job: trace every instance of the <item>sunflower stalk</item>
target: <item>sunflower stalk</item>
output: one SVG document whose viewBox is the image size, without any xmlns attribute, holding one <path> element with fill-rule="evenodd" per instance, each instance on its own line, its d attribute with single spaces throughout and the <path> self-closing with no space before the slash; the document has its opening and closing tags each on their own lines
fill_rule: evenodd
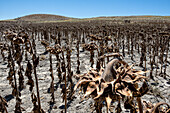
<svg viewBox="0 0 170 113">
<path fill-rule="evenodd" d="M 54 80 L 53 71 L 52 60 L 52 56 L 50 52 L 49 56 L 50 62 L 50 70 L 51 74 L 50 75 L 52 80 L 51 83 L 50 90 L 52 94 L 51 93 L 52 99 L 52 103 L 55 103 L 54 92 Z"/>
</svg>

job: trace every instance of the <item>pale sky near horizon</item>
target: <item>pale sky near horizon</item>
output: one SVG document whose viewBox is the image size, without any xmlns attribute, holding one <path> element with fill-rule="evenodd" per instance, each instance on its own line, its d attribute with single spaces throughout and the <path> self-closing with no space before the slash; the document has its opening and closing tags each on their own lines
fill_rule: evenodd
<svg viewBox="0 0 170 113">
<path fill-rule="evenodd" d="M 52 14 L 65 16 L 79 18 L 97 17 L 100 16 L 122 16 L 143 15 L 155 15 L 166 16 L 170 16 L 170 0 L 0 0 L 0 20 L 11 19 L 31 14 Z"/>
</svg>

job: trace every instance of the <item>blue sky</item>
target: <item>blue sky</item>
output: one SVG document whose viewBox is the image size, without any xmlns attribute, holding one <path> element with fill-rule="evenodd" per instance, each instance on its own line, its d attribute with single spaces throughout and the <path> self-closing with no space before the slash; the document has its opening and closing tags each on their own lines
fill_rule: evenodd
<svg viewBox="0 0 170 113">
<path fill-rule="evenodd" d="M 94 17 L 101 16 L 121 16 L 142 15 L 153 15 L 170 16 L 170 0 L 0 0 L 0 20 L 9 19 L 11 19 L 31 14 L 52 14 L 81 18 Z"/>
</svg>

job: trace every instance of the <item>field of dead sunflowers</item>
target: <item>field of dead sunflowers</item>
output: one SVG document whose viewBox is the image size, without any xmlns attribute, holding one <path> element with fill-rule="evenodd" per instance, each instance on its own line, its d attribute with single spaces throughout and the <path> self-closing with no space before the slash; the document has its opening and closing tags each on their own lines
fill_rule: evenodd
<svg viewBox="0 0 170 113">
<path fill-rule="evenodd" d="M 5 113 L 32 113 L 61 113 L 59 112 L 78 113 L 90 112 L 99 113 L 123 113 L 127 112 L 132 113 L 170 113 L 170 45 L 170 21 L 164 20 L 137 20 L 106 20 L 85 21 L 71 22 L 43 23 L 34 23 L 21 21 L 9 22 L 0 22 L 0 78 L 0 112 Z"/>
</svg>

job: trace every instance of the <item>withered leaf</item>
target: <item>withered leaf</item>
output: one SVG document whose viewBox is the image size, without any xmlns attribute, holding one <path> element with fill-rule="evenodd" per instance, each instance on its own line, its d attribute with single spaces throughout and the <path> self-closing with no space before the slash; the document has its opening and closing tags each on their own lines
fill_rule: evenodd
<svg viewBox="0 0 170 113">
<path fill-rule="evenodd" d="M 140 97 L 147 93 L 148 89 L 149 91 L 148 85 L 146 81 L 144 81 L 142 87 L 140 89 L 133 93 L 133 96 L 136 97 Z"/>
<path fill-rule="evenodd" d="M 98 99 L 104 92 L 105 88 L 109 87 L 108 86 L 108 84 L 106 83 L 101 83 L 101 86 L 97 86 L 96 89 L 97 87 L 97 96 L 93 99 Z"/>
<path fill-rule="evenodd" d="M 25 75 L 26 77 L 27 75 L 28 79 L 27 84 L 30 85 L 29 89 L 31 92 L 34 86 L 34 82 L 31 75 L 32 73 L 32 64 L 28 61 L 26 70 Z"/>
<path fill-rule="evenodd" d="M 141 95 L 142 96 L 147 93 L 147 92 L 149 89 L 148 85 L 146 81 L 144 81 L 142 86 L 139 90 L 139 91 Z"/>
<path fill-rule="evenodd" d="M 138 91 L 137 88 L 137 84 L 128 83 L 123 81 L 122 81 L 128 88 L 130 90 L 133 92 L 137 92 Z"/>
<path fill-rule="evenodd" d="M 24 76 L 22 74 L 21 67 L 18 71 L 19 79 L 19 90 L 23 90 L 24 88 Z"/>
<path fill-rule="evenodd" d="M 132 92 L 128 89 L 128 87 L 121 89 L 117 89 L 117 93 L 118 92 L 123 95 L 126 96 L 132 96 Z"/>
<path fill-rule="evenodd" d="M 131 70 L 127 72 L 127 74 L 134 75 L 142 75 L 149 72 L 150 71 L 139 71 L 135 70 Z"/>
<path fill-rule="evenodd" d="M 15 96 L 17 95 L 17 91 L 15 87 L 12 92 L 12 95 Z"/>
<path fill-rule="evenodd" d="M 43 40 L 42 39 L 41 44 L 46 47 L 49 46 L 49 42 L 45 40 Z"/>
<path fill-rule="evenodd" d="M 91 81 L 92 80 L 88 80 L 84 79 L 83 80 L 79 80 L 75 86 L 74 89 L 74 91 L 80 86 L 83 84 L 85 84 Z"/>
<path fill-rule="evenodd" d="M 28 61 L 27 65 L 27 69 L 31 71 L 32 69 L 32 64 Z"/>
<path fill-rule="evenodd" d="M 23 41 L 22 37 L 16 37 L 18 38 L 13 38 L 14 45 L 15 44 L 23 44 L 24 43 L 24 39 Z"/>
<path fill-rule="evenodd" d="M 89 96 L 96 88 L 96 86 L 95 82 L 90 82 L 88 85 L 87 89 L 84 96 L 85 97 Z"/>
<path fill-rule="evenodd" d="M 105 98 L 107 105 L 107 107 L 109 110 L 112 100 L 109 95 L 106 97 Z"/>
<path fill-rule="evenodd" d="M 28 80 L 27 84 L 30 85 L 29 90 L 32 91 L 34 86 L 34 82 L 31 78 L 30 80 Z"/>
</svg>

